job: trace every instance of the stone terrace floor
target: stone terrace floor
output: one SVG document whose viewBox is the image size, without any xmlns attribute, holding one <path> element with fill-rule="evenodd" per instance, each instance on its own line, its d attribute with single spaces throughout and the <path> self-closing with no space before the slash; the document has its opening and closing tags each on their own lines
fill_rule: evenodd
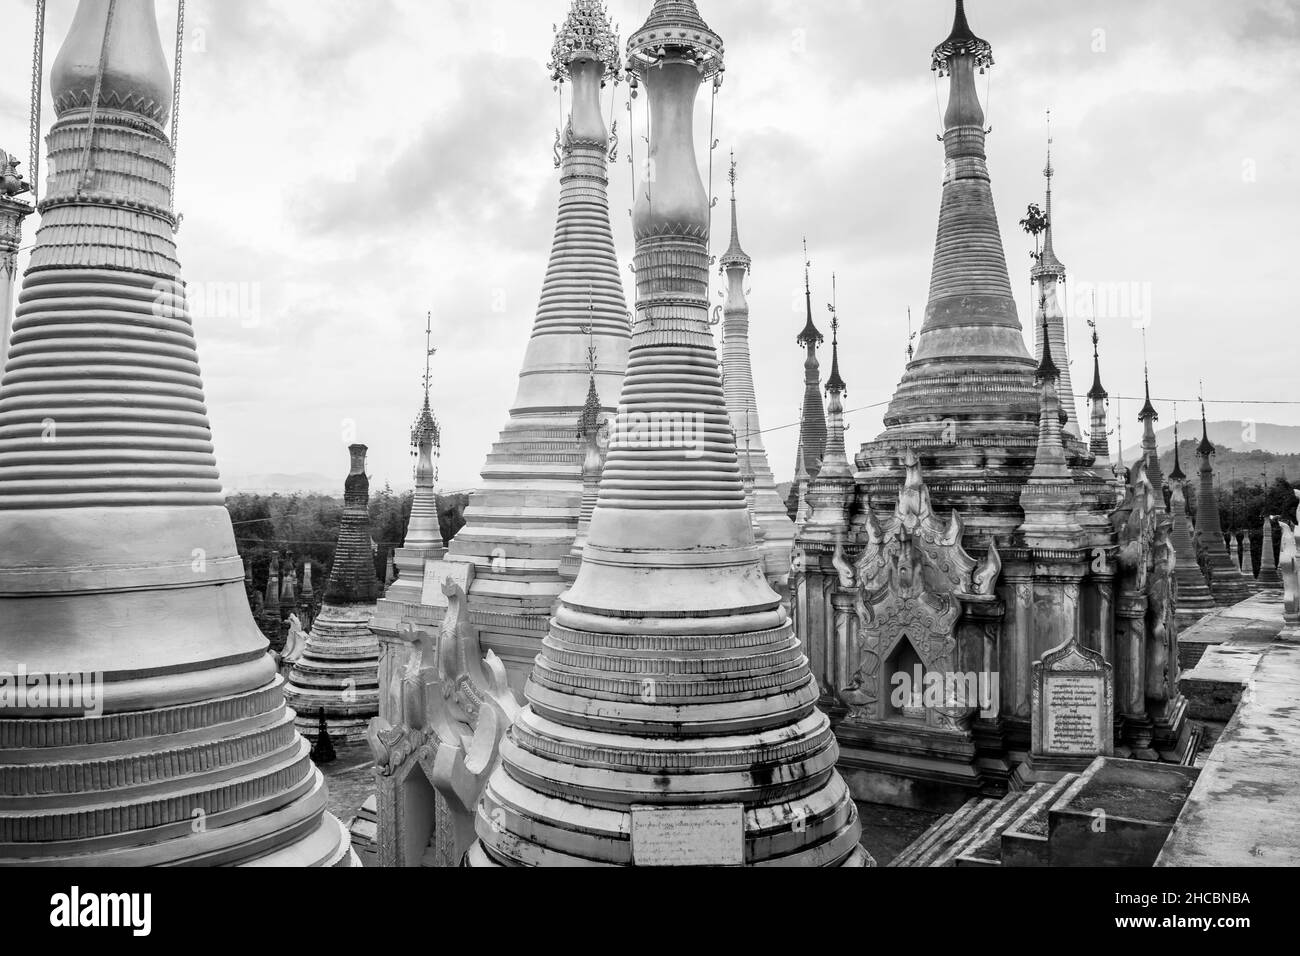
<svg viewBox="0 0 1300 956">
<path fill-rule="evenodd" d="M 1158 859 L 1156 866 L 1300 866 L 1300 725 L 1300 644 L 1275 639 L 1283 624 L 1280 595 L 1265 593 L 1203 619 L 1189 631 L 1189 636 L 1206 640 L 1222 633 L 1226 641 L 1207 650 L 1206 657 L 1184 677 L 1192 681 L 1238 683 L 1242 692 L 1237 708 L 1203 764 L 1200 777 Z M 1258 662 L 1243 674 L 1242 662 L 1258 654 Z"/>
</svg>

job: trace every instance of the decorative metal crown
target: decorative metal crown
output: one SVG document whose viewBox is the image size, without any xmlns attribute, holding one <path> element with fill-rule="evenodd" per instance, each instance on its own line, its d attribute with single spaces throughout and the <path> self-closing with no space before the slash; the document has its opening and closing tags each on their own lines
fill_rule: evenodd
<svg viewBox="0 0 1300 956">
<path fill-rule="evenodd" d="M 986 68 L 994 65 L 991 43 L 975 35 L 968 24 L 964 8 L 964 0 L 957 0 L 955 17 L 952 31 L 948 38 L 935 48 L 932 54 L 932 70 L 937 70 L 941 77 L 947 74 L 953 57 L 961 55 L 969 55 L 974 57 L 976 67 L 982 72 Z"/>
<path fill-rule="evenodd" d="M 412 426 L 410 439 L 412 448 L 418 450 L 424 443 L 429 442 L 433 447 L 435 455 L 440 450 L 440 429 L 427 401 Z"/>
<path fill-rule="evenodd" d="M 548 67 L 552 72 L 552 79 L 561 83 L 570 76 L 570 66 L 574 61 L 587 59 L 599 61 L 605 66 L 605 79 L 612 78 L 616 84 L 620 78 L 622 66 L 619 50 L 619 39 L 604 4 L 598 0 L 573 0 L 570 11 L 563 24 L 555 28 L 556 34 Z"/>
<path fill-rule="evenodd" d="M 660 63 L 668 56 L 694 62 L 702 78 L 712 78 L 717 84 L 724 69 L 724 43 L 700 16 L 693 0 L 657 0 L 645 24 L 630 37 L 627 45 L 628 69 L 634 80 L 636 75 Z"/>
</svg>

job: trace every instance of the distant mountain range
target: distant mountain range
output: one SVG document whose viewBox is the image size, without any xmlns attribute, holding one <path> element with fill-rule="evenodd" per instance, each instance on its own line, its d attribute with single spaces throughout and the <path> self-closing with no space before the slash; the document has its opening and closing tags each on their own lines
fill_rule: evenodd
<svg viewBox="0 0 1300 956">
<path fill-rule="evenodd" d="M 1258 423 L 1238 419 L 1226 421 L 1209 422 L 1207 430 L 1211 441 L 1217 445 L 1241 453 L 1261 451 L 1279 455 L 1300 454 L 1300 427 Z M 1180 442 L 1199 442 L 1201 435 L 1201 420 L 1195 419 L 1178 423 Z M 1156 430 L 1157 446 L 1163 452 L 1173 445 L 1174 429 L 1172 425 Z M 1140 442 L 1124 449 L 1124 460 L 1129 463 L 1141 455 Z M 1130 423 L 1125 421 L 1125 433 L 1129 434 Z"/>
</svg>

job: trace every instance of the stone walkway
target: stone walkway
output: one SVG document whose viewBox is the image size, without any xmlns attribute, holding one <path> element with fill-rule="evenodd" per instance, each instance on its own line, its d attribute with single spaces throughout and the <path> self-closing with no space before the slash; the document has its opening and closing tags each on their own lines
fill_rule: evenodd
<svg viewBox="0 0 1300 956">
<path fill-rule="evenodd" d="M 1300 866 L 1300 728 L 1300 645 L 1274 640 L 1283 623 L 1280 596 L 1266 593 L 1205 619 L 1188 632 L 1210 645 L 1201 662 L 1183 677 L 1189 691 L 1189 707 L 1220 706 L 1237 697 L 1235 712 L 1202 767 L 1200 777 L 1157 861 L 1156 866 Z M 1212 642 L 1216 633 L 1224 638 L 1222 644 Z"/>
</svg>

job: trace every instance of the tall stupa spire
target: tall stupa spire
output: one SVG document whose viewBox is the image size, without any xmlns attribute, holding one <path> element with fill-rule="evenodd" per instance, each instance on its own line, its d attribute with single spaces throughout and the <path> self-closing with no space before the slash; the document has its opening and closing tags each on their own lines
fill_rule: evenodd
<svg viewBox="0 0 1300 956">
<path fill-rule="evenodd" d="M 1214 608 L 1215 603 L 1205 579 L 1197 563 L 1194 533 L 1186 504 L 1187 478 L 1181 466 L 1181 453 L 1176 404 L 1174 410 L 1174 463 L 1168 479 L 1171 494 L 1169 506 L 1172 522 L 1170 541 L 1178 558 L 1175 564 L 1175 574 L 1178 585 L 1178 596 L 1176 618 L 1181 627 L 1189 625 Z"/>
<path fill-rule="evenodd" d="M 1089 449 L 1094 457 L 1093 470 L 1108 470 L 1111 466 L 1108 433 L 1108 414 L 1109 396 L 1101 381 L 1099 353 L 1099 336 L 1094 318 L 1089 323 L 1094 353 L 1094 377 L 1088 396 L 1090 407 L 1090 434 Z"/>
<path fill-rule="evenodd" d="M 847 391 L 847 387 L 840 373 L 838 349 L 838 333 L 840 322 L 837 307 L 836 277 L 832 274 L 833 301 L 831 306 L 832 320 L 832 362 L 831 371 L 826 383 L 828 435 L 821 473 L 829 477 L 851 477 L 853 472 L 848 460 L 845 447 L 845 431 L 843 398 Z"/>
<path fill-rule="evenodd" d="M 817 476 L 825 450 L 827 435 L 817 350 L 825 340 L 814 321 L 811 299 L 810 262 L 808 255 L 807 240 L 804 236 L 803 243 L 805 282 L 806 322 L 795 342 L 805 349 L 804 374 L 804 395 L 796 453 L 802 459 L 795 467 L 796 477 L 801 471 L 810 480 Z M 793 519 L 797 515 L 797 476 L 786 502 L 788 515 Z"/>
<path fill-rule="evenodd" d="M 330 865 L 354 861 L 344 829 L 326 810 L 324 784 L 284 703 L 281 677 L 251 617 L 230 519 L 224 505 L 175 240 L 169 186 L 173 155 L 164 127 L 172 89 L 151 0 L 116 0 L 110 32 L 108 0 L 80 0 L 49 84 L 57 115 L 47 138 L 52 170 L 41 204 L 43 217 L 19 299 L 0 408 L 0 671 L 73 680 L 59 707 L 33 701 L 0 710 L 0 770 L 7 799 L 0 809 L 0 863 L 99 865 L 207 864 Z"/>
<path fill-rule="evenodd" d="M 441 547 L 442 539 L 438 518 L 435 488 L 437 472 L 434 460 L 440 450 L 440 427 L 432 411 L 430 394 L 432 382 L 431 361 L 437 350 L 432 343 L 431 312 L 426 318 L 425 368 L 423 379 L 423 403 L 411 429 L 410 442 L 413 453 L 416 457 L 415 486 L 411 511 L 403 546 L 408 549 L 432 550 Z"/>
<path fill-rule="evenodd" d="M 985 116 L 976 91 L 975 74 L 993 66 L 992 45 L 971 32 L 962 2 L 957 2 L 952 34 L 932 52 L 932 69 L 951 77 L 949 100 L 944 119 L 943 144 L 947 160 L 929 300 L 914 356 L 886 419 L 912 420 L 936 410 L 949 414 L 962 399 L 938 385 L 947 381 L 959 359 L 971 364 L 970 371 L 996 376 L 1023 376 L 1004 404 L 1029 424 L 1037 420 L 1037 398 L 1032 381 L 1034 364 L 1026 350 L 1014 302 L 994 206 L 985 151 Z"/>
<path fill-rule="evenodd" d="M 723 308 L 723 334 L 721 350 L 725 396 L 741 459 L 742 474 L 753 479 L 752 499 L 754 514 L 764 532 L 762 546 L 769 578 L 779 590 L 784 587 L 790 571 L 790 553 L 794 538 L 794 525 L 779 495 L 764 443 L 757 403 L 749 339 L 750 313 L 745 284 L 753 263 L 741 246 L 737 222 L 737 164 L 733 151 L 728 176 L 731 187 L 731 241 L 720 261 L 720 268 L 727 281 L 726 299 Z"/>
<path fill-rule="evenodd" d="M 529 702 L 518 716 L 479 806 L 478 838 L 467 857 L 472 864 L 768 864 L 840 865 L 865 862 L 854 803 L 833 765 L 838 752 L 828 719 L 815 709 L 816 687 L 777 594 L 767 585 L 753 534 L 709 319 L 708 200 L 702 185 L 693 142 L 693 108 L 701 84 L 721 79 L 723 44 L 688 0 L 657 0 L 646 23 L 628 41 L 629 69 L 648 96 L 655 181 L 640 191 L 633 216 L 638 305 L 628 372 L 581 569 L 562 599 L 525 691 Z M 670 829 L 715 820 L 720 840 L 663 843 Z"/>
<path fill-rule="evenodd" d="M 575 539 L 581 508 L 585 448 L 573 425 L 586 403 L 590 385 L 584 356 L 593 339 L 601 360 L 595 374 L 602 414 L 612 416 L 626 366 L 630 331 L 628 311 L 609 217 L 608 170 L 611 135 L 602 116 L 602 91 L 620 82 L 619 40 L 599 0 L 573 0 L 552 45 L 550 69 L 561 91 L 570 90 L 570 110 L 560 141 L 560 200 L 550 259 L 509 417 L 484 466 L 481 482 L 465 513 L 465 525 L 450 544 L 447 560 L 472 563 L 476 568 L 468 596 L 469 621 L 482 629 L 483 649 L 495 651 L 507 666 L 516 687 L 521 687 L 558 597 L 567 585 L 559 570 Z"/>
<path fill-rule="evenodd" d="M 1154 423 L 1160 418 L 1151 400 L 1149 380 L 1149 368 L 1144 360 L 1144 404 L 1139 414 L 1139 420 L 1143 427 L 1141 445 L 1143 457 L 1146 463 L 1146 474 L 1153 488 L 1157 490 L 1155 498 L 1155 510 L 1159 512 L 1167 512 L 1163 495 L 1160 491 L 1164 484 L 1163 470 L 1160 464 Z"/>
<path fill-rule="evenodd" d="M 1043 350 L 1044 334 L 1050 340 L 1060 373 L 1058 397 L 1065 420 L 1063 430 L 1076 438 L 1081 434 L 1072 385 L 1065 316 L 1060 301 L 1059 292 L 1066 279 L 1066 269 L 1055 254 L 1053 240 L 1054 224 L 1053 220 L 1052 181 L 1055 173 L 1051 152 L 1052 140 L 1049 109 L 1047 157 L 1043 172 L 1046 182 L 1046 221 L 1043 245 L 1031 273 L 1038 303 L 1036 319 L 1036 354 L 1041 357 Z M 1045 327 L 1041 320 L 1045 317 L 1047 321 Z"/>
<path fill-rule="evenodd" d="M 323 713 L 332 739 L 362 740 L 369 720 L 378 714 L 378 672 L 379 644 L 369 628 L 381 590 L 374 566 L 369 510 L 369 480 L 365 472 L 367 446 L 356 444 L 349 447 L 350 467 L 344 483 L 344 507 L 332 563 L 320 610 L 305 641 L 303 653 L 293 664 L 286 693 L 291 706 L 297 709 L 299 730 L 314 734 Z"/>
<path fill-rule="evenodd" d="M 1224 537 L 1214 478 L 1212 459 L 1216 454 L 1216 447 L 1209 437 L 1203 394 L 1200 400 L 1202 426 L 1202 435 L 1196 451 L 1201 461 L 1199 472 L 1199 491 L 1197 505 L 1197 529 L 1200 533 L 1205 556 L 1205 566 L 1210 575 L 1210 589 L 1216 603 L 1220 605 L 1233 605 L 1251 596 L 1254 592 L 1240 573 L 1240 568 L 1233 564 Z"/>
<path fill-rule="evenodd" d="M 917 455 L 936 509 L 957 508 L 964 514 L 967 541 L 983 549 L 989 534 L 1012 535 L 1024 520 L 1014 485 L 1027 480 L 1035 464 L 1041 396 L 1034 379 L 1037 362 L 1028 352 L 1013 293 L 996 213 L 987 159 L 985 114 L 977 93 L 976 76 L 993 66 L 992 46 L 971 30 L 963 3 L 956 3 L 952 31 L 932 52 L 931 68 L 950 79 L 942 139 L 945 163 L 928 298 L 922 325 L 902 378 L 884 415 L 885 431 L 859 452 L 872 503 L 884 520 L 905 480 L 904 460 L 909 448 Z M 1085 451 L 1074 439 L 1065 443 L 1072 468 Z M 981 483 L 996 486 L 972 492 Z M 985 468 L 983 458 L 997 465 Z"/>
</svg>

